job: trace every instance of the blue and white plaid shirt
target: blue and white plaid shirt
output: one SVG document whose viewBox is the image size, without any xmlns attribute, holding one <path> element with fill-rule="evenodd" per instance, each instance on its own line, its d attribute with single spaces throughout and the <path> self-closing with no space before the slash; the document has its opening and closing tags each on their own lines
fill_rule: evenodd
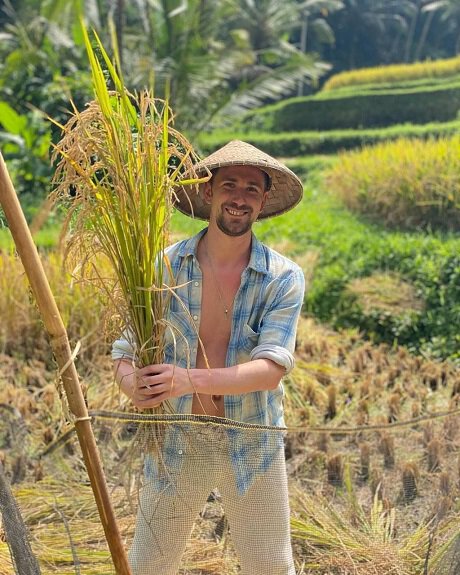
<svg viewBox="0 0 460 575">
<path fill-rule="evenodd" d="M 249 264 L 242 274 L 241 283 L 234 300 L 231 333 L 226 359 L 226 368 L 256 359 L 267 358 L 284 367 L 287 374 L 293 367 L 297 323 L 302 308 L 305 285 L 303 272 L 298 265 L 263 244 L 253 234 Z M 165 363 L 191 368 L 195 367 L 201 311 L 202 287 L 202 274 L 196 255 L 198 243 L 207 230 L 205 229 L 193 237 L 170 246 L 166 252 L 171 264 L 176 296 L 172 297 L 167 319 L 168 326 L 165 337 Z M 225 417 L 235 421 L 251 424 L 283 427 L 283 387 L 281 381 L 276 389 L 256 391 L 237 395 L 226 395 L 224 399 Z M 135 355 L 133 345 L 124 337 L 113 343 L 112 359 L 133 359 Z M 188 414 L 192 412 L 193 394 L 168 400 L 175 413 Z"/>
</svg>

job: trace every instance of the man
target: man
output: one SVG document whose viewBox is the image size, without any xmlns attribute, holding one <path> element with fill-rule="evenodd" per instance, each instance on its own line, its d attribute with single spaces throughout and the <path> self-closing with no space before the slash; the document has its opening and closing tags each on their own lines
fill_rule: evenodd
<svg viewBox="0 0 460 575">
<path fill-rule="evenodd" d="M 297 265 L 260 243 L 251 231 L 255 220 L 277 215 L 294 207 L 302 198 L 302 183 L 288 168 L 250 144 L 234 140 L 196 165 L 197 174 L 213 173 L 196 195 L 183 189 L 178 191 L 178 208 L 185 213 L 209 221 L 209 226 L 194 237 L 171 246 L 167 251 L 175 286 L 167 318 L 170 326 L 166 331 L 164 364 L 133 369 L 133 349 L 125 339 L 114 343 L 115 376 L 123 391 L 138 409 L 152 408 L 166 401 L 176 413 L 214 416 L 257 426 L 284 427 L 281 378 L 292 369 L 296 327 L 303 301 L 305 277 Z M 193 523 L 213 487 L 219 488 L 243 575 L 295 575 L 290 543 L 287 483 L 282 441 L 267 439 L 271 432 L 259 433 L 258 441 L 249 440 L 239 428 L 223 430 L 214 426 L 214 436 L 205 431 L 193 435 L 188 444 L 178 432 L 173 443 L 174 429 L 169 430 L 163 457 L 168 472 L 162 474 L 152 461 L 146 465 L 146 485 L 141 496 L 135 536 L 129 559 L 135 574 L 175 575 Z M 218 454 L 211 446 L 219 446 Z"/>
</svg>

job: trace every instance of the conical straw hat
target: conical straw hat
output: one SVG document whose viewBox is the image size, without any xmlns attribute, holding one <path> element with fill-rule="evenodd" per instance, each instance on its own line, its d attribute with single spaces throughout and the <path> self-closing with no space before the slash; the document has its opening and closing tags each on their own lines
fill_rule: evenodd
<svg viewBox="0 0 460 575">
<path fill-rule="evenodd" d="M 205 158 L 195 165 L 196 174 L 201 177 L 208 175 L 208 171 L 222 167 L 240 165 L 248 165 L 256 167 L 267 173 L 271 180 L 271 184 L 266 203 L 258 219 L 269 218 L 283 213 L 291 209 L 300 202 L 303 194 L 302 182 L 291 170 L 272 157 L 250 144 L 242 141 L 234 140 L 224 146 Z M 210 214 L 210 205 L 203 200 L 203 183 L 199 186 L 184 186 L 177 189 L 175 207 L 186 215 L 205 220 L 209 220 Z"/>
</svg>

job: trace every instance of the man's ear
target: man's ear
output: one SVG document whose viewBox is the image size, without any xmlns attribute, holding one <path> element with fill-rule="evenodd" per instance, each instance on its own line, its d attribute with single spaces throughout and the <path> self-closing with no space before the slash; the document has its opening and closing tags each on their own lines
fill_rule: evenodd
<svg viewBox="0 0 460 575">
<path fill-rule="evenodd" d="M 203 188 L 203 198 L 206 203 L 211 204 L 212 198 L 212 189 L 211 182 L 209 181 L 204 183 Z"/>
<path fill-rule="evenodd" d="M 264 192 L 264 193 L 261 205 L 260 211 L 262 211 L 265 205 L 268 198 L 269 193 L 268 191 Z"/>
</svg>

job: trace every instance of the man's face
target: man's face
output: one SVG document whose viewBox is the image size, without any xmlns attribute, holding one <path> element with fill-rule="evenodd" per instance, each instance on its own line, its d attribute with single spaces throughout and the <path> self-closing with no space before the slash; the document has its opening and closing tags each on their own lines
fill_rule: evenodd
<svg viewBox="0 0 460 575">
<path fill-rule="evenodd" d="M 238 165 L 219 168 L 210 182 L 206 183 L 204 191 L 206 200 L 211 204 L 211 213 L 210 220 L 215 219 L 217 225 L 221 231 L 230 236 L 241 236 L 251 230 L 252 225 L 265 205 L 267 194 L 265 190 L 265 174 L 256 167 Z"/>
</svg>

